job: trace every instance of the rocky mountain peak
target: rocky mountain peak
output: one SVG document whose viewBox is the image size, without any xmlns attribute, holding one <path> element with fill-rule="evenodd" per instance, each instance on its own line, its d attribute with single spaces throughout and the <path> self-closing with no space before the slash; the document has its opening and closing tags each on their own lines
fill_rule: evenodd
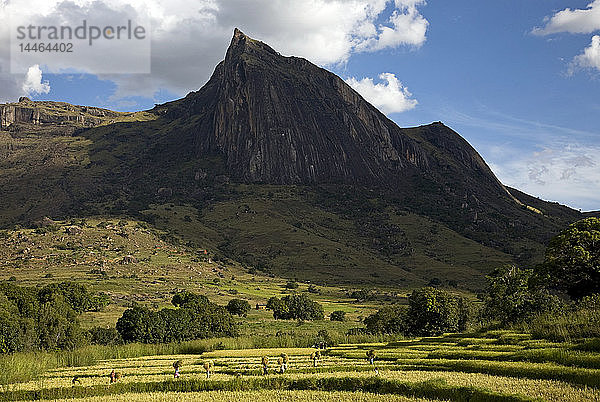
<svg viewBox="0 0 600 402">
<path fill-rule="evenodd" d="M 197 157 L 209 154 L 222 154 L 232 180 L 249 183 L 294 184 L 337 183 L 409 188 L 416 181 L 422 184 L 424 179 L 461 198 L 484 182 L 485 192 L 504 198 L 511 197 L 476 151 L 457 133 L 440 123 L 409 129 L 400 128 L 336 75 L 301 58 L 283 56 L 263 42 L 253 39 L 236 29 L 225 57 L 205 86 L 181 100 L 160 106 L 161 111 L 175 118 L 189 120 L 190 134 Z"/>
</svg>

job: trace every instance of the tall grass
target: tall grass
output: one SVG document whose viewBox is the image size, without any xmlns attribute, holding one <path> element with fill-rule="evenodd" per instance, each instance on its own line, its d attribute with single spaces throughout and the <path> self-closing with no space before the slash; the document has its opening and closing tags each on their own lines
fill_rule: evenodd
<svg viewBox="0 0 600 402">
<path fill-rule="evenodd" d="M 530 322 L 523 323 L 522 326 L 525 331 L 530 333 L 535 337 L 560 342 L 571 342 L 578 339 L 600 337 L 600 310 L 581 309 L 583 310 L 571 311 L 560 314 L 544 314 L 537 317 Z"/>
</svg>

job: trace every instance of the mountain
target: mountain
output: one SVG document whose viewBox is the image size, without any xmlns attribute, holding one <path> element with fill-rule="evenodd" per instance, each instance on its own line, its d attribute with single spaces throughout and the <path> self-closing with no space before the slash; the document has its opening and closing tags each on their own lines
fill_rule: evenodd
<svg viewBox="0 0 600 402">
<path fill-rule="evenodd" d="M 427 283 L 434 278 L 472 289 L 482 286 L 484 274 L 499 265 L 514 262 L 530 265 L 540 261 L 546 241 L 567 224 L 584 216 L 576 210 L 548 203 L 502 185 L 478 153 L 460 135 L 440 122 L 413 128 L 400 128 L 376 109 L 337 76 L 298 57 L 284 57 L 265 44 L 236 30 L 224 60 L 218 64 L 211 78 L 200 90 L 146 112 L 122 116 L 106 110 L 102 119 L 88 119 L 72 133 L 49 133 L 44 129 L 71 121 L 66 117 L 57 119 L 62 123 L 36 119 L 20 131 L 5 127 L 0 133 L 0 188 L 3 195 L 0 205 L 0 225 L 33 224 L 44 216 L 59 218 L 90 215 L 126 215 L 145 220 L 180 237 L 192 247 L 209 248 L 221 257 L 282 276 L 325 281 L 369 282 L 410 286 Z M 64 106 L 60 116 L 83 110 Z M 30 102 L 49 109 L 53 103 Z"/>
</svg>

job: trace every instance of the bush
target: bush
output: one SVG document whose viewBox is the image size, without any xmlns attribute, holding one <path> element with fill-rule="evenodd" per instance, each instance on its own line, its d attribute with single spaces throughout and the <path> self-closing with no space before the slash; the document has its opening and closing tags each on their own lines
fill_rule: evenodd
<svg viewBox="0 0 600 402">
<path fill-rule="evenodd" d="M 336 310 L 338 311 L 333 311 L 330 315 L 330 320 L 333 321 L 340 321 L 342 322 L 346 320 L 346 312 L 341 310 Z"/>
<path fill-rule="evenodd" d="M 291 289 L 289 290 L 296 289 L 299 287 L 299 286 L 297 282 L 295 281 L 288 281 L 285 286 L 286 289 Z"/>
<path fill-rule="evenodd" d="M 0 283 L 0 353 L 46 349 L 73 349 L 84 344 L 86 340 L 86 335 L 79 326 L 78 317 L 79 310 L 74 310 L 74 306 L 80 307 L 79 299 L 70 297 L 76 294 L 84 294 L 79 292 L 82 288 L 77 287 L 77 292 L 70 288 L 70 284 L 66 283 L 52 285 L 39 289 L 18 286 L 7 282 Z"/>
<path fill-rule="evenodd" d="M 245 316 L 252 309 L 248 301 L 240 299 L 231 299 L 227 304 L 226 308 L 232 315 Z"/>
</svg>

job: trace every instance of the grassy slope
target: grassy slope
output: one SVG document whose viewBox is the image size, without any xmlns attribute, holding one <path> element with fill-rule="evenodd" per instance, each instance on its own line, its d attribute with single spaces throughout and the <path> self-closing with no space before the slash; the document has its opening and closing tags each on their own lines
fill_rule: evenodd
<svg viewBox="0 0 600 402">
<path fill-rule="evenodd" d="M 50 223 L 37 229 L 0 230 L 0 280 L 14 279 L 21 286 L 35 286 L 68 280 L 87 284 L 92 290 L 110 293 L 113 303 L 104 312 L 86 313 L 81 317 L 84 326 L 103 325 L 114 325 L 123 310 L 135 301 L 157 308 L 169 305 L 173 292 L 186 289 L 205 294 L 213 301 L 222 304 L 235 297 L 246 299 L 253 305 L 266 302 L 269 297 L 286 295 L 285 280 L 258 273 L 251 274 L 239 264 L 230 260 L 216 261 L 211 242 L 206 242 L 203 247 L 208 253 L 183 245 L 165 232 L 153 228 L 146 223 L 122 219 L 87 218 L 89 219 Z M 318 293 L 310 296 L 323 304 L 326 313 L 336 310 L 345 310 L 352 321 L 374 310 L 376 302 L 356 303 L 345 295 L 346 289 L 335 286 L 325 287 L 317 286 Z M 278 330 L 288 330 L 290 325 L 273 321 L 270 312 L 253 310 L 244 322 L 243 333 L 258 332 L 271 335 Z M 300 332 L 316 332 L 314 325 L 307 323 L 294 329 Z M 331 323 L 343 332 L 358 323 Z M 381 290 L 379 298 L 395 299 L 397 295 Z M 295 291 L 306 292 L 309 284 L 301 283 Z"/>
<path fill-rule="evenodd" d="M 0 132 L 0 227 L 32 223 L 44 216 L 59 218 L 106 215 L 133 217 L 146 220 L 193 247 L 206 248 L 237 263 L 282 277 L 330 283 L 394 286 L 406 289 L 426 284 L 435 278 L 463 289 L 478 290 L 483 286 L 484 274 L 521 256 L 525 259 L 535 259 L 542 255 L 543 244 L 517 236 L 490 248 L 467 238 L 469 231 L 478 232 L 476 228 L 451 229 L 443 220 L 463 219 L 463 211 L 438 210 L 433 218 L 426 218 L 417 207 L 410 211 L 379 194 L 350 190 L 284 186 L 219 184 L 217 176 L 224 173 L 223 161 L 216 157 L 199 157 L 192 155 L 194 127 L 200 123 L 194 119 L 170 121 L 142 112 L 135 114 L 119 114 L 120 122 L 80 132 L 73 136 L 50 136 L 30 128 L 20 134 Z"/>
</svg>

